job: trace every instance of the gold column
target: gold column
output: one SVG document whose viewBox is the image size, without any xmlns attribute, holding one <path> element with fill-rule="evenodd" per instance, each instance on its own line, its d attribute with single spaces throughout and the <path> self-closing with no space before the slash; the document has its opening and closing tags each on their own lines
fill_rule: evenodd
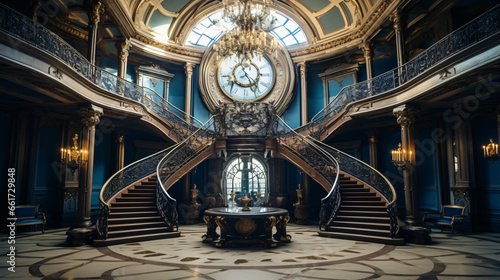
<svg viewBox="0 0 500 280">
<path fill-rule="evenodd" d="M 99 117 L 103 114 L 102 108 L 101 108 L 92 105 L 89 107 L 80 108 L 78 112 L 80 114 L 82 123 L 84 124 L 82 136 L 82 149 L 88 151 L 88 160 L 86 164 L 81 164 L 79 172 L 79 185 L 78 208 L 78 216 L 77 227 L 87 227 L 91 226 L 91 206 L 92 184 L 93 173 L 94 153 L 95 131 L 95 127 L 100 121 Z"/>
<path fill-rule="evenodd" d="M 393 113 L 397 118 L 397 122 L 401 127 L 401 137 L 402 149 L 413 152 L 409 155 L 409 161 L 406 167 L 403 171 L 404 187 L 405 195 L 406 217 L 405 222 L 411 225 L 418 224 L 418 213 L 417 194 L 416 177 L 415 154 L 414 128 L 413 126 L 417 113 L 415 109 L 406 105 L 394 108 Z"/>
<path fill-rule="evenodd" d="M 192 78 L 193 70 L 195 65 L 191 63 L 186 63 L 184 69 L 185 67 L 186 79 L 185 100 L 185 107 L 186 119 L 188 119 L 191 114 L 191 106 L 192 100 L 191 102 L 192 90 Z"/>
<path fill-rule="evenodd" d="M 126 39 L 122 41 L 121 42 L 118 47 L 119 62 L 118 69 L 118 77 L 123 78 L 121 79 L 126 79 L 127 63 L 129 52 L 128 52 L 131 46 L 131 42 L 130 39 Z"/>
<path fill-rule="evenodd" d="M 97 40 L 98 30 L 98 25 L 100 21 L 100 17 L 104 10 L 104 6 L 101 1 L 97 0 L 98 1 L 91 1 L 91 9 L 88 14 L 89 20 L 88 46 L 88 59 L 91 64 L 95 66 L 95 60 Z"/>
<path fill-rule="evenodd" d="M 301 125 L 305 125 L 308 121 L 307 110 L 307 79 L 306 74 L 307 66 L 306 62 L 301 62 L 297 64 L 299 68 L 300 74 L 300 83 L 301 89 L 300 87 L 301 97 Z"/>
<path fill-rule="evenodd" d="M 373 77 L 373 69 L 372 56 L 373 58 L 372 44 L 368 42 L 363 46 L 363 49 L 366 66 L 367 76 L 367 80 L 372 79 Z"/>
<path fill-rule="evenodd" d="M 371 166 L 376 169 L 378 168 L 378 163 L 377 165 L 378 160 L 377 147 L 378 140 L 378 136 L 377 133 L 372 131 L 373 132 L 370 132 L 368 136 L 369 138 L 369 146 L 370 164 Z"/>
<path fill-rule="evenodd" d="M 400 12 L 396 11 L 391 15 L 390 19 L 393 23 L 393 26 L 395 33 L 396 46 L 397 58 L 398 67 L 400 67 L 405 63 L 404 60 L 404 40 L 402 30 L 402 16 Z"/>
<path fill-rule="evenodd" d="M 116 132 L 117 153 L 117 171 L 122 169 L 124 166 L 124 148 L 125 150 L 124 138 L 126 134 L 126 131 L 123 129 L 118 129 Z"/>
</svg>

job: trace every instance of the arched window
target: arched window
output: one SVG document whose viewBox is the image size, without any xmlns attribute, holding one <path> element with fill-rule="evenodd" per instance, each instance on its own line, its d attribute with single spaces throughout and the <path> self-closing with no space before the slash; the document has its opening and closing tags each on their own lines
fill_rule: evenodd
<svg viewBox="0 0 500 280">
<path fill-rule="evenodd" d="M 250 197 L 263 200 L 267 193 L 267 174 L 265 166 L 261 160 L 251 156 L 239 156 L 231 159 L 225 170 L 225 178 L 224 176 L 226 197 L 227 201 L 231 201 L 231 192 L 235 193 L 237 198 L 246 194 Z"/>
<path fill-rule="evenodd" d="M 219 11 L 200 21 L 190 32 L 187 39 L 187 44 L 197 46 L 206 47 L 213 43 L 224 31 L 216 25 L 218 21 L 220 21 L 222 17 L 222 12 Z M 287 47 L 302 44 L 307 42 L 307 38 L 302 28 L 293 20 L 277 12 L 276 11 L 275 15 L 279 23 L 277 27 L 270 32 L 274 36 L 280 40 Z"/>
</svg>

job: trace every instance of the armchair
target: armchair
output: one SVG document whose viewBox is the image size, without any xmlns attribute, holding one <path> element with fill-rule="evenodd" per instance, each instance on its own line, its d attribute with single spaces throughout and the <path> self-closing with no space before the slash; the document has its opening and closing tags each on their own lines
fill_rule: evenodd
<svg viewBox="0 0 500 280">
<path fill-rule="evenodd" d="M 16 222 L 16 227 L 21 226 L 35 225 L 35 232 L 37 229 L 37 225 L 42 223 L 42 233 L 44 233 L 45 226 L 46 222 L 45 214 L 38 211 L 39 205 L 20 205 L 16 206 L 15 213 L 17 219 Z"/>
<path fill-rule="evenodd" d="M 464 233 L 464 213 L 467 206 L 453 205 L 441 205 L 441 210 L 438 217 L 434 214 L 427 212 L 424 215 L 422 219 L 424 227 L 426 224 L 426 222 L 429 222 L 443 226 L 447 226 L 451 227 L 451 232 L 453 236 L 454 231 L 454 227 L 457 223 L 462 225 L 462 230 Z"/>
</svg>

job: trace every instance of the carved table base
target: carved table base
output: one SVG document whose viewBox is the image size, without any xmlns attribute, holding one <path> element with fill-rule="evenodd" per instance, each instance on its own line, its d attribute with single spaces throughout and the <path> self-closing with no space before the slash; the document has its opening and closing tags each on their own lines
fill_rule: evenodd
<svg viewBox="0 0 500 280">
<path fill-rule="evenodd" d="M 287 210 L 283 209 L 266 207 L 252 207 L 250 211 L 244 211 L 241 207 L 233 209 L 227 208 L 216 208 L 205 211 L 204 220 L 207 225 L 207 232 L 202 238 L 204 242 L 211 242 L 216 241 L 216 247 L 223 247 L 232 243 L 251 244 L 260 243 L 269 248 L 276 247 L 278 243 L 275 241 L 284 242 L 291 242 L 291 236 L 286 233 L 286 226 L 290 218 Z M 276 227 L 277 232 L 272 236 L 273 227 Z M 218 226 L 220 229 L 220 236 L 216 231 Z"/>
</svg>

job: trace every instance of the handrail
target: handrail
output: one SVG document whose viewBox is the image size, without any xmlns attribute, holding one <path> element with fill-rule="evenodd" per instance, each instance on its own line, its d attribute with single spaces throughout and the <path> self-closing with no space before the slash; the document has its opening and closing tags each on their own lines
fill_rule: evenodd
<svg viewBox="0 0 500 280">
<path fill-rule="evenodd" d="M 176 200 L 170 196 L 165 188 L 165 184 L 167 180 L 188 162 L 199 154 L 203 150 L 209 147 L 218 134 L 219 129 L 217 129 L 216 117 L 212 116 L 206 123 L 195 132 L 177 145 L 163 157 L 157 165 L 156 169 L 157 175 L 157 188 L 156 193 L 157 203 L 157 207 L 164 221 L 170 226 L 177 227 L 177 221 Z"/>
<path fill-rule="evenodd" d="M 71 67 L 77 73 L 96 85 L 101 88 L 109 92 L 132 100 L 141 103 L 148 109 L 152 109 L 152 105 L 160 106 L 167 112 L 161 116 L 172 122 L 172 115 L 177 115 L 168 108 L 177 108 L 166 100 L 159 96 L 163 100 L 159 103 L 153 104 L 145 101 L 146 91 L 144 87 L 134 84 L 90 63 L 87 59 L 64 40 L 45 27 L 21 14 L 7 6 L 0 4 L 0 30 L 5 33 L 28 44 L 32 45 L 45 52 L 49 55 Z M 201 122 L 191 116 L 184 113 L 181 119 L 175 118 L 174 122 L 188 128 L 201 126 Z M 179 135 L 182 140 L 187 135 Z"/>
<path fill-rule="evenodd" d="M 399 231 L 399 227 L 397 217 L 397 194 L 395 189 L 389 180 L 381 173 L 376 169 L 362 161 L 352 156 L 326 144 L 309 136 L 307 136 L 310 140 L 315 142 L 319 146 L 332 155 L 336 157 L 342 171 L 349 174 L 373 188 L 387 201 L 387 209 L 390 219 L 390 232 L 392 238 L 397 237 Z"/>
<path fill-rule="evenodd" d="M 162 158 L 178 145 L 177 144 L 130 164 L 118 171 L 106 181 L 101 190 L 99 195 L 100 207 L 100 211 L 98 219 L 96 223 L 99 236 L 103 239 L 107 239 L 107 221 L 110 211 L 110 200 L 113 198 L 124 189 L 136 182 L 153 175 L 156 171 L 156 167 Z"/>
<path fill-rule="evenodd" d="M 309 138 L 297 133 L 292 129 L 278 116 L 276 116 L 278 123 L 283 126 L 285 131 L 280 130 L 278 126 L 276 133 L 280 140 L 280 144 L 292 151 L 304 160 L 327 180 L 332 186 L 327 195 L 321 200 L 320 221 L 320 226 L 328 225 L 332 223 L 340 207 L 341 200 L 339 184 L 339 169 L 340 167 L 337 159 L 322 148 Z M 326 168 L 328 166 L 332 166 L 335 168 L 335 172 L 331 172 L 331 170 Z M 312 149 L 306 151 L 307 147 L 311 147 Z M 290 142 L 289 138 L 294 138 L 294 140 Z M 334 173 L 334 178 L 330 175 Z"/>
<path fill-rule="evenodd" d="M 314 137 L 319 137 L 323 129 L 321 125 L 329 121 L 350 104 L 388 91 L 399 87 L 418 77 L 432 67 L 462 50 L 473 45 L 486 38 L 498 33 L 500 30 L 500 5 L 497 5 L 481 15 L 444 37 L 440 40 L 408 62 L 403 65 L 371 79 L 342 88 L 335 98 L 312 118 L 310 122 L 295 129 L 299 133 L 309 130 Z"/>
</svg>

